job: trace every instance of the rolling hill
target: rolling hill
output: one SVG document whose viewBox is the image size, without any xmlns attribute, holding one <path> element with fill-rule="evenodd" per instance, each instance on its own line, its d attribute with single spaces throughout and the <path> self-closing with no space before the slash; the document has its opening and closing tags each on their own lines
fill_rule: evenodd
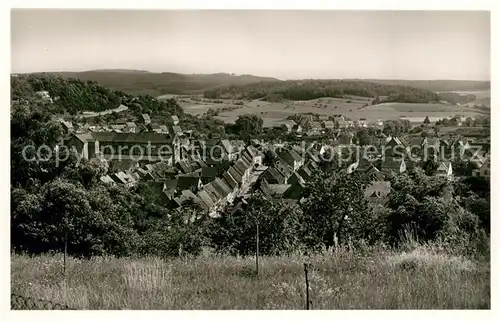
<svg viewBox="0 0 500 322">
<path fill-rule="evenodd" d="M 483 90 L 490 89 L 490 81 L 480 81 L 458 80 L 401 80 L 393 79 L 395 80 L 373 79 L 364 79 L 361 81 L 365 81 L 387 85 L 407 86 L 437 92 L 462 91 L 468 91 Z"/>
<path fill-rule="evenodd" d="M 224 73 L 210 74 L 196 74 L 160 73 L 155 73 L 139 70 L 97 70 L 81 72 L 56 72 L 48 73 L 66 77 L 79 79 L 85 81 L 94 81 L 106 87 L 133 95 L 148 94 L 156 97 L 165 94 L 198 93 L 221 86 L 238 85 L 244 85 L 264 81 L 279 81 L 278 79 L 248 75 L 233 75 Z"/>
</svg>

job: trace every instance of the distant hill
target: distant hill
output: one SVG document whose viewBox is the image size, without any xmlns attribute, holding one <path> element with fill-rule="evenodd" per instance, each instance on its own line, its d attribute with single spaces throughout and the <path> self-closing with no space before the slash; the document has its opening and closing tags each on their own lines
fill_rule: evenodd
<svg viewBox="0 0 500 322">
<path fill-rule="evenodd" d="M 490 81 L 479 81 L 457 80 L 394 80 L 372 79 L 364 79 L 361 81 L 365 81 L 387 85 L 393 85 L 406 86 L 423 89 L 436 92 L 453 91 L 462 91 L 485 90 L 490 89 Z"/>
<path fill-rule="evenodd" d="M 244 85 L 264 81 L 279 81 L 278 79 L 265 77 L 261 77 L 250 75 L 233 75 L 224 73 L 210 74 L 196 74 L 160 73 L 155 73 L 139 70 L 97 70 L 81 72 L 58 72 L 48 73 L 65 77 L 79 79 L 83 81 L 94 81 L 106 87 L 133 95 L 148 94 L 156 97 L 162 95 L 167 94 L 202 93 L 207 90 L 223 86 L 238 85 Z"/>
</svg>

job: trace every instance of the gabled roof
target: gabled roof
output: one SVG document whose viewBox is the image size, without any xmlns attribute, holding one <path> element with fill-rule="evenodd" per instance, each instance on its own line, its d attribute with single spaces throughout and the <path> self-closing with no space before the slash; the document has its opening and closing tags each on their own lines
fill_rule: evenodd
<svg viewBox="0 0 500 322">
<path fill-rule="evenodd" d="M 294 162 L 299 162 L 303 161 L 303 158 L 294 150 L 293 149 L 289 150 L 281 151 L 278 155 L 278 157 L 284 161 L 287 164 L 291 166 L 295 165 L 294 164 Z"/>
<path fill-rule="evenodd" d="M 324 121 L 323 124 L 325 128 L 329 129 L 333 129 L 334 127 L 334 122 L 332 121 Z"/>
<path fill-rule="evenodd" d="M 91 133 L 81 133 L 79 134 L 75 134 L 74 136 L 80 141 L 84 143 L 89 142 L 94 142 L 95 140 Z"/>
<path fill-rule="evenodd" d="M 100 181 L 104 183 L 111 184 L 115 184 L 115 183 L 112 178 L 108 175 L 104 176 L 101 176 Z"/>
<path fill-rule="evenodd" d="M 228 185 L 233 189 L 238 188 L 238 183 L 228 172 L 224 172 L 222 175 L 222 176 L 225 180 Z"/>
<path fill-rule="evenodd" d="M 218 169 L 215 167 L 203 167 L 201 171 L 201 176 L 204 177 L 210 177 L 214 178 L 217 177 L 218 173 Z"/>
<path fill-rule="evenodd" d="M 438 165 L 436 172 L 437 171 L 442 171 L 447 172 L 449 169 L 451 165 L 451 162 L 440 162 Z"/>
<path fill-rule="evenodd" d="M 234 149 L 232 144 L 231 144 L 229 140 L 225 139 L 224 139 L 220 141 L 220 142 L 224 149 L 227 154 L 229 154 L 233 153 Z"/>
<path fill-rule="evenodd" d="M 179 176 L 177 179 L 177 185 L 176 189 L 179 190 L 184 190 L 196 188 L 200 183 L 201 182 L 199 177 L 185 176 Z"/>
<path fill-rule="evenodd" d="M 312 172 L 309 168 L 308 166 L 304 165 L 298 171 L 298 172 L 301 176 L 302 177 L 307 180 L 308 179 L 312 176 Z"/>
<path fill-rule="evenodd" d="M 141 115 L 143 119 L 143 120 L 147 121 L 151 121 L 150 116 L 147 114 L 145 113 Z"/>
<path fill-rule="evenodd" d="M 381 168 L 399 169 L 403 163 L 404 164 L 405 164 L 405 160 L 402 158 L 398 160 L 397 158 L 385 158 L 382 162 Z"/>
<path fill-rule="evenodd" d="M 192 170 L 189 163 L 185 160 L 179 160 L 176 164 L 184 173 L 188 173 L 192 172 Z"/>
<path fill-rule="evenodd" d="M 228 169 L 228 172 L 231 176 L 238 184 L 242 182 L 243 177 L 243 173 L 239 172 L 236 167 L 233 166 Z"/>
<path fill-rule="evenodd" d="M 214 183 L 220 187 L 224 192 L 226 196 L 232 192 L 233 190 L 227 183 L 224 179 L 218 178 L 217 177 L 214 181 Z"/>
<path fill-rule="evenodd" d="M 214 201 L 207 191 L 205 190 L 200 190 L 197 195 L 201 201 L 200 206 L 206 210 L 207 210 L 214 206 Z"/>
<path fill-rule="evenodd" d="M 175 115 L 171 115 L 171 117 L 172 121 L 177 122 L 179 122 L 179 118 Z"/>
<path fill-rule="evenodd" d="M 244 160 L 247 164 L 252 164 L 253 162 L 253 158 L 245 149 L 245 152 L 244 150 L 242 154 L 241 152 L 240 158 Z"/>
<path fill-rule="evenodd" d="M 235 165 L 234 166 L 238 168 L 238 169 L 244 173 L 245 172 L 249 169 L 251 168 L 251 164 L 247 163 L 244 159 L 238 159 L 235 163 Z"/>
<path fill-rule="evenodd" d="M 290 179 L 293 179 L 294 183 L 295 181 L 300 183 L 302 184 L 305 184 L 306 182 L 302 176 L 297 172 L 294 172 L 290 178 L 289 179 L 290 182 Z"/>
<path fill-rule="evenodd" d="M 138 143 L 147 144 L 151 141 L 151 144 L 171 144 L 173 139 L 164 134 L 150 133 L 125 133 L 103 132 L 94 132 L 90 135 L 101 142 L 127 143 Z"/>
<path fill-rule="evenodd" d="M 289 189 L 291 185 L 289 184 L 268 184 L 268 189 L 269 189 L 272 196 L 281 196 Z"/>
<path fill-rule="evenodd" d="M 374 197 L 379 198 L 385 198 L 391 191 L 391 186 L 390 181 L 375 181 L 370 184 L 365 190 L 365 196 L 370 198 Z"/>
<path fill-rule="evenodd" d="M 225 196 L 224 191 L 214 183 L 214 181 L 211 182 L 203 186 L 203 189 L 216 198 L 212 198 L 212 200 L 216 201 L 226 197 Z"/>
<path fill-rule="evenodd" d="M 278 182 L 286 182 L 286 179 L 283 174 L 273 167 L 268 167 L 261 176 L 264 178 L 269 177 L 267 178 L 272 178 Z"/>
<path fill-rule="evenodd" d="M 182 128 L 181 130 L 180 126 L 176 125 L 174 126 L 172 126 L 172 131 L 175 133 L 182 133 Z"/>
</svg>

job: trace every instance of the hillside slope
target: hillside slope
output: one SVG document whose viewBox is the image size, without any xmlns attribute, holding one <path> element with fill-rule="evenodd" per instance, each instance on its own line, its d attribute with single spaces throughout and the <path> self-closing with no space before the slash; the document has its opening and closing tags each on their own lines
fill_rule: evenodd
<svg viewBox="0 0 500 322">
<path fill-rule="evenodd" d="M 367 79 L 363 81 L 367 81 L 387 85 L 391 85 L 408 86 L 437 92 L 452 91 L 464 91 L 483 90 L 490 89 L 490 81 L 479 81 L 457 80 L 394 80 L 372 79 Z"/>
<path fill-rule="evenodd" d="M 153 73 L 145 71 L 125 70 L 93 70 L 95 71 L 75 72 L 55 72 L 50 74 L 79 79 L 83 81 L 94 81 L 108 88 L 125 92 L 133 95 L 144 94 L 148 94 L 156 97 L 165 94 L 200 93 L 206 90 L 222 86 L 235 85 L 243 85 L 263 81 L 279 81 L 274 78 L 261 77 L 250 75 L 240 75 L 236 76 L 224 73 L 212 74 L 194 74 L 190 75 L 186 74 L 170 73 Z"/>
</svg>

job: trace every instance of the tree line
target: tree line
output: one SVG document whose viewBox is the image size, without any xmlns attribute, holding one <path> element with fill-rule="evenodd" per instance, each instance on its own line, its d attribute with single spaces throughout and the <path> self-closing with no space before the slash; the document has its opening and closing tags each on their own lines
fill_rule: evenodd
<svg viewBox="0 0 500 322">
<path fill-rule="evenodd" d="M 299 81 L 288 81 L 274 82 L 270 81 L 238 86 L 234 85 L 208 90 L 204 92 L 204 97 L 214 99 L 224 98 L 243 99 L 261 99 L 270 101 L 293 100 L 309 100 L 324 97 L 328 97 L 343 98 L 349 96 L 353 96 L 372 97 L 376 99 L 373 103 L 386 102 L 426 103 L 433 102 L 437 102 L 441 100 L 446 100 L 452 103 L 462 102 L 468 102 L 475 99 L 475 96 L 471 95 L 463 97 L 455 93 L 448 93 L 438 94 L 428 90 L 406 86 L 382 84 L 363 81 L 337 80 L 301 80 Z"/>
</svg>

